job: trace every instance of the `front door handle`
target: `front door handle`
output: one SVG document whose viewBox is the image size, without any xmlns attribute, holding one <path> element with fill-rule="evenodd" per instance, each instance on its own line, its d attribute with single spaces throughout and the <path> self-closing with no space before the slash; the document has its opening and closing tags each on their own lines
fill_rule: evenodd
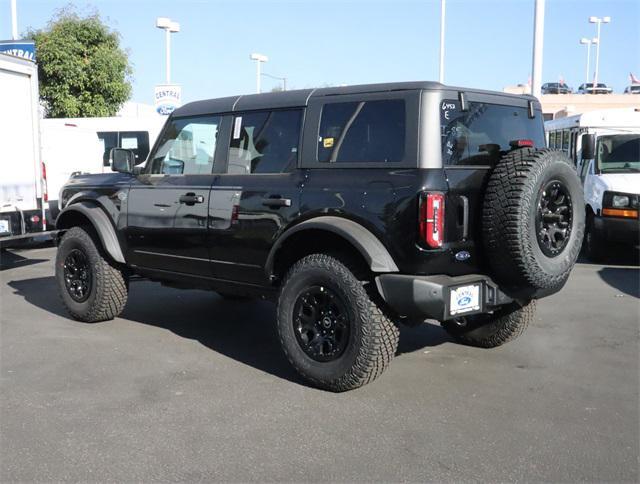
<svg viewBox="0 0 640 484">
<path fill-rule="evenodd" d="M 181 204 L 185 204 L 191 206 L 197 203 L 203 203 L 205 198 L 201 195 L 197 195 L 194 193 L 187 193 L 179 197 L 179 201 Z"/>
<path fill-rule="evenodd" d="M 262 205 L 276 208 L 277 207 L 290 207 L 292 203 L 291 199 L 276 197 L 271 198 L 262 198 Z"/>
</svg>

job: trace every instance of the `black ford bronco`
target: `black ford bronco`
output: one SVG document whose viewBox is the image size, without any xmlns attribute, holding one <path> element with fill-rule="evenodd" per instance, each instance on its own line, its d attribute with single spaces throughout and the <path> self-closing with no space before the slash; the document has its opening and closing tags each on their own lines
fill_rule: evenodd
<svg viewBox="0 0 640 484">
<path fill-rule="evenodd" d="M 56 279 L 65 305 L 74 318 L 88 323 L 116 318 L 125 307 L 131 277 L 141 277 L 179 288 L 208 288 L 227 298 L 261 297 L 277 301 L 277 329 L 284 352 L 297 371 L 310 383 L 335 391 L 351 390 L 375 379 L 388 366 L 396 351 L 399 337 L 398 324 L 414 325 L 430 319 L 439 321 L 452 337 L 467 344 L 493 348 L 517 337 L 534 317 L 535 300 L 562 289 L 580 251 L 584 229 L 584 205 L 581 186 L 571 162 L 562 154 L 545 148 L 542 113 L 536 98 L 452 87 L 426 81 L 316 89 L 231 97 L 189 103 L 172 113 L 144 165 L 134 166 L 134 154 L 121 148 L 111 151 L 113 174 L 78 175 L 70 179 L 61 192 Z"/>
</svg>

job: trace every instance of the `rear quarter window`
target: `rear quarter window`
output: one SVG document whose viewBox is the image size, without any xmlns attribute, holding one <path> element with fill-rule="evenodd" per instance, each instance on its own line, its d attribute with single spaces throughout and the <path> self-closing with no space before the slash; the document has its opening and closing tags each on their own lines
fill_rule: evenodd
<svg viewBox="0 0 640 484">
<path fill-rule="evenodd" d="M 503 154 L 511 149 L 509 142 L 524 139 L 531 140 L 536 148 L 541 148 L 545 147 L 544 129 L 540 112 L 534 119 L 528 118 L 528 109 L 523 107 L 473 102 L 469 102 L 467 111 L 461 111 L 459 100 L 444 100 L 441 104 L 441 121 L 442 155 L 444 165 L 475 166 L 494 166 Z"/>
</svg>

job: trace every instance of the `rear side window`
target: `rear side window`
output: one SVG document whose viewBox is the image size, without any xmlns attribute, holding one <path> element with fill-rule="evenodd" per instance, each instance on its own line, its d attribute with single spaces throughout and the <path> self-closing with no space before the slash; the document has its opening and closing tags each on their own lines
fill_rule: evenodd
<svg viewBox="0 0 640 484">
<path fill-rule="evenodd" d="M 404 157 L 405 135 L 405 101 L 401 99 L 370 101 L 325 104 L 322 110 L 317 149 L 318 161 L 330 163 L 370 162 L 387 163 L 401 162 Z"/>
<path fill-rule="evenodd" d="M 534 119 L 528 118 L 528 108 L 484 103 L 470 102 L 467 111 L 461 111 L 458 100 L 444 100 L 441 105 L 441 131 L 443 164 L 448 165 L 474 165 L 493 166 L 503 154 L 511 149 L 510 142 L 524 139 L 531 140 L 536 148 L 541 148 L 545 147 L 544 131 L 539 112 Z"/>
<path fill-rule="evenodd" d="M 242 114 L 234 117 L 233 130 L 229 151 L 227 173 L 232 174 L 238 174 L 281 173 L 289 166 L 297 161 L 301 127 L 302 109 L 289 110 L 267 111 Z"/>
</svg>

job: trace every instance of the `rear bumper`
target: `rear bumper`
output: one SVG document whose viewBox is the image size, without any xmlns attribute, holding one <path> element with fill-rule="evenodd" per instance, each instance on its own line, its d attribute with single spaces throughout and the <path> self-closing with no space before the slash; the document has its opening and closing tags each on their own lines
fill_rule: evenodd
<svg viewBox="0 0 640 484">
<path fill-rule="evenodd" d="M 636 219 L 628 219 L 608 217 L 594 217 L 594 225 L 595 229 L 605 242 L 613 242 L 634 245 L 640 244 L 640 220 Z"/>
<path fill-rule="evenodd" d="M 498 306 L 510 303 L 514 300 L 506 295 L 488 276 L 475 274 L 455 277 L 443 275 L 422 276 L 393 274 L 384 274 L 376 277 L 376 284 L 381 295 L 387 304 L 400 315 L 411 318 L 434 319 L 442 321 L 458 317 L 450 314 L 451 290 L 467 285 L 480 284 L 480 302 L 479 309 L 463 313 L 464 315 L 488 312 L 494 309 Z"/>
</svg>

